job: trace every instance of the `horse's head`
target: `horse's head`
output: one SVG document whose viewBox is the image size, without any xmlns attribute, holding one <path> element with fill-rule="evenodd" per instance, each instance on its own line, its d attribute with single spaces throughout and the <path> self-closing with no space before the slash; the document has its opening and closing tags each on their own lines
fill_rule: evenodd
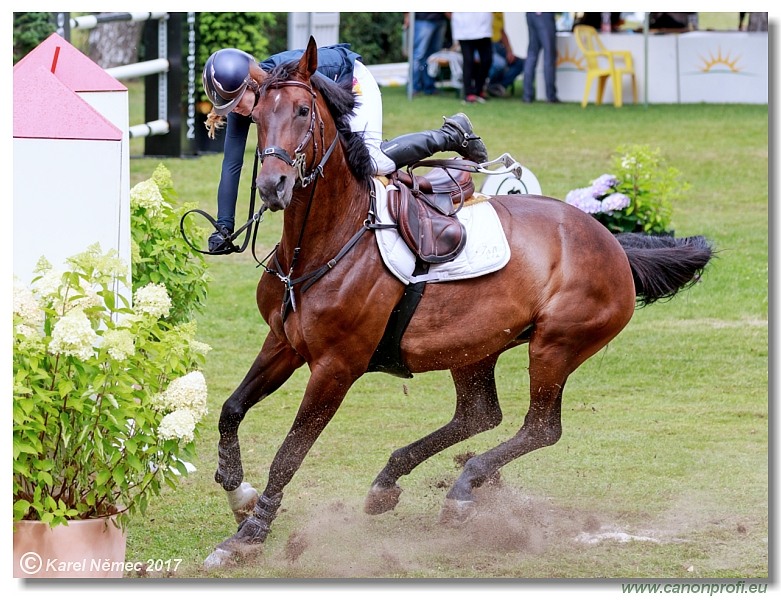
<svg viewBox="0 0 781 600">
<path fill-rule="evenodd" d="M 297 65 L 282 65 L 268 74 L 253 65 L 250 74 L 258 86 L 253 86 L 256 96 L 256 102 L 251 114 L 253 120 L 257 125 L 259 153 L 263 166 L 257 179 L 257 187 L 265 203 L 272 211 L 286 209 L 290 203 L 296 185 L 307 185 L 319 158 L 325 150 L 324 145 L 325 126 L 321 118 L 322 108 L 318 106 L 317 95 L 310 81 L 317 68 L 317 49 L 314 39 L 310 38 L 308 46 Z M 336 132 L 331 130 L 330 137 L 336 136 Z"/>
</svg>

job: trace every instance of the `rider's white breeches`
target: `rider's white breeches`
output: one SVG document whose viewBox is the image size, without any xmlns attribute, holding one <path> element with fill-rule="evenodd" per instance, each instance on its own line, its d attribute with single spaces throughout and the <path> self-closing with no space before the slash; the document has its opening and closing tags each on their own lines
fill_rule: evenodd
<svg viewBox="0 0 781 600">
<path fill-rule="evenodd" d="M 382 152 L 380 148 L 382 141 L 382 101 L 380 89 L 374 78 L 366 67 L 360 62 L 356 60 L 354 68 L 353 90 L 356 95 L 356 102 L 355 113 L 350 123 L 352 132 L 361 132 L 375 168 L 375 175 L 386 175 L 396 170 L 396 166 L 391 159 Z"/>
</svg>

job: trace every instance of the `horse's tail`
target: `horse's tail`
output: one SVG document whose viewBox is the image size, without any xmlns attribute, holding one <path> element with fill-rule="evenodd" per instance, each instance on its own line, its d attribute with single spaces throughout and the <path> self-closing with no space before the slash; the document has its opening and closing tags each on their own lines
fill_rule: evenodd
<svg viewBox="0 0 781 600">
<path fill-rule="evenodd" d="M 680 238 L 627 233 L 615 235 L 629 259 L 639 306 L 644 306 L 661 299 L 667 299 L 697 282 L 713 255 L 713 249 L 709 241 L 703 236 Z"/>
</svg>

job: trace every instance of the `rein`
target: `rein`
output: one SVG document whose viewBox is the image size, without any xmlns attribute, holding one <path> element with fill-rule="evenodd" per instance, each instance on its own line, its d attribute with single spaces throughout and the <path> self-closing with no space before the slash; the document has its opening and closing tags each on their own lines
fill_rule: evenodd
<svg viewBox="0 0 781 600">
<path fill-rule="evenodd" d="M 317 142 L 314 132 L 318 122 L 321 141 L 325 146 L 324 123 L 319 117 L 316 101 L 316 92 L 307 84 L 296 81 L 287 81 L 273 84 L 272 88 L 292 86 L 305 88 L 312 97 L 311 120 L 306 134 L 293 153 L 295 158 L 291 158 L 287 151 L 277 146 L 270 146 L 259 152 L 261 162 L 269 157 L 277 158 L 295 169 L 297 173 L 297 180 L 301 188 L 312 186 L 298 238 L 287 273 L 279 261 L 277 254 L 278 244 L 269 256 L 273 256 L 274 266 L 263 265 L 267 273 L 274 275 L 284 284 L 285 290 L 281 311 L 284 322 L 290 310 L 296 311 L 296 302 L 293 286 L 303 283 L 301 294 L 305 291 L 338 263 L 374 224 L 371 217 L 375 212 L 372 204 L 369 217 L 365 220 L 363 226 L 342 248 L 337 254 L 324 265 L 316 270 L 294 279 L 293 274 L 301 249 L 319 178 L 324 177 L 324 168 L 336 147 L 339 139 L 338 132 L 318 163 L 307 173 L 305 172 L 306 154 L 302 151 L 310 142 L 313 147 L 313 161 L 317 154 Z M 372 203 L 374 202 L 374 194 L 372 190 Z"/>
<path fill-rule="evenodd" d="M 209 255 L 221 255 L 235 252 L 240 253 L 244 252 L 249 244 L 250 238 L 252 239 L 252 255 L 258 264 L 261 264 L 255 253 L 255 245 L 259 223 L 262 221 L 263 214 L 268 208 L 263 204 L 258 211 L 254 212 L 257 192 L 256 183 L 259 161 L 259 156 L 256 151 L 254 162 L 250 196 L 249 215 L 248 221 L 232 234 L 226 237 L 226 249 L 215 251 L 202 250 L 190 241 L 186 234 L 184 225 L 186 217 L 191 214 L 199 214 L 207 219 L 217 231 L 220 227 L 214 218 L 208 213 L 200 209 L 192 209 L 184 213 L 180 220 L 180 232 L 186 243 L 196 252 Z M 246 230 L 246 234 L 244 240 L 240 246 L 236 246 L 232 243 Z"/>
<path fill-rule="evenodd" d="M 192 213 L 199 214 L 206 218 L 217 231 L 220 227 L 211 215 L 200 209 L 192 209 L 186 212 L 180 220 L 180 230 L 183 238 L 190 247 L 198 253 L 210 255 L 219 255 L 244 252 L 252 238 L 252 255 L 258 266 L 267 266 L 263 263 L 269 256 L 260 261 L 256 256 L 255 249 L 258 227 L 267 208 L 265 204 L 255 213 L 254 210 L 257 191 L 256 182 L 259 164 L 269 157 L 278 158 L 296 170 L 298 181 L 301 187 L 307 187 L 323 175 L 323 169 L 338 144 L 338 134 L 334 139 L 318 164 L 307 175 L 305 171 L 306 156 L 302 151 L 311 140 L 313 145 L 313 158 L 316 157 L 318 146 L 314 134 L 316 124 L 319 120 L 321 137 L 324 146 L 324 126 L 318 115 L 315 101 L 316 95 L 313 89 L 305 83 L 294 81 L 288 81 L 269 86 L 271 88 L 296 86 L 306 88 L 312 97 L 312 118 L 306 134 L 294 151 L 294 159 L 282 148 L 275 146 L 256 151 L 251 182 L 249 217 L 246 223 L 233 233 L 225 236 L 226 241 L 224 249 L 216 251 L 201 250 L 190 241 L 186 234 L 184 224 L 186 217 Z M 255 94 L 254 110 L 259 101 L 261 94 L 259 85 L 251 78 L 249 87 Z M 233 243 L 246 229 L 246 235 L 241 245 L 237 246 Z M 307 210 L 307 219 L 314 192 L 313 187 Z M 300 246 L 296 251 L 300 251 Z"/>
<path fill-rule="evenodd" d="M 294 250 L 290 268 L 286 277 L 280 273 L 284 270 L 279 261 L 276 254 L 279 243 L 272 252 L 275 268 L 265 266 L 266 272 L 277 276 L 285 286 L 285 292 L 281 309 L 281 314 L 284 322 L 290 311 L 296 312 L 296 304 L 293 286 L 303 283 L 301 290 L 302 294 L 334 267 L 353 248 L 367 231 L 395 227 L 393 224 L 382 224 L 376 222 L 376 195 L 374 189 L 370 190 L 370 204 L 367 217 L 360 228 L 345 244 L 334 257 L 329 260 L 322 266 L 311 272 L 294 279 L 292 278 L 293 268 L 301 249 L 299 244 Z M 303 226 L 300 236 L 303 237 Z"/>
</svg>

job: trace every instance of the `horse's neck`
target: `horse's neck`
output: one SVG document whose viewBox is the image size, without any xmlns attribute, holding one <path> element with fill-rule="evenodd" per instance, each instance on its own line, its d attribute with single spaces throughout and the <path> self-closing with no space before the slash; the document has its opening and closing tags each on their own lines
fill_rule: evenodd
<svg viewBox="0 0 781 600">
<path fill-rule="evenodd" d="M 297 262 L 300 267 L 320 267 L 338 253 L 340 248 L 361 228 L 367 216 L 368 206 L 368 188 L 357 182 L 345 165 L 340 175 L 336 167 L 337 163 L 333 165 L 327 165 L 324 176 L 306 188 L 297 189 L 292 205 L 285 211 L 281 249 L 281 253 L 288 264 L 296 247 L 300 248 Z M 312 185 L 316 186 L 312 197 Z"/>
</svg>

